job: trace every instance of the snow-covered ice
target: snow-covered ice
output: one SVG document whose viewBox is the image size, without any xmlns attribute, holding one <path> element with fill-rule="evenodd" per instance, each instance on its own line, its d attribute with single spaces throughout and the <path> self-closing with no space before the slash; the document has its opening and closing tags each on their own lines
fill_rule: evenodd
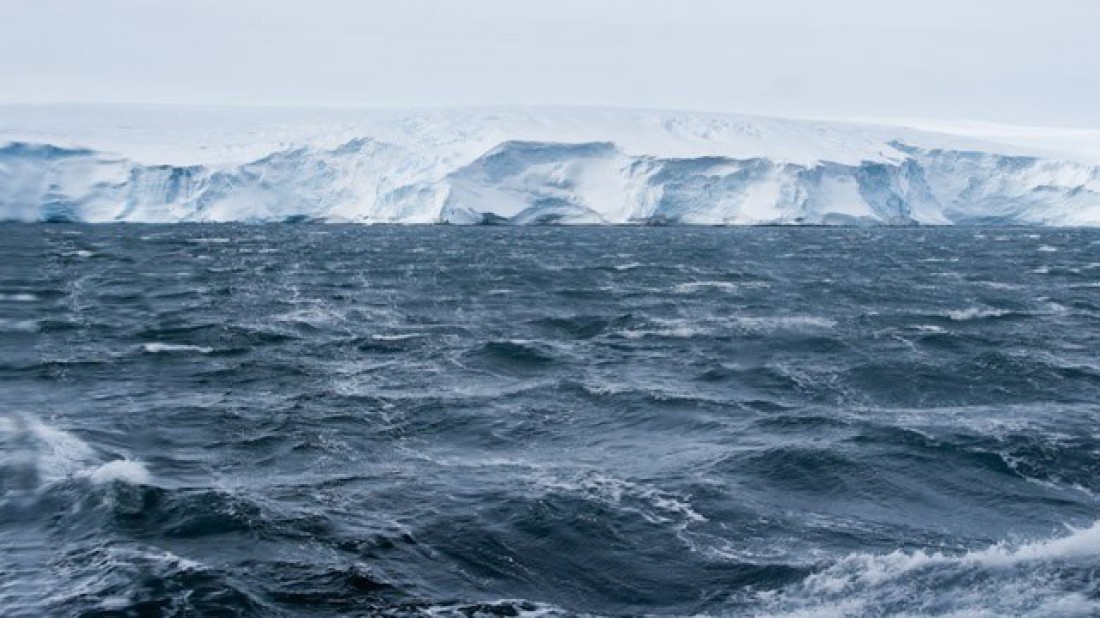
<svg viewBox="0 0 1100 618">
<path fill-rule="evenodd" d="M 511 108 L 387 111 L 78 106 L 11 106 L 0 108 L 0 219 L 157 222 L 318 220 L 375 223 L 629 224 L 659 222 L 714 225 L 775 224 L 961 224 L 1100 225 L 1100 162 L 1087 139 L 1068 140 L 1064 130 L 1044 141 L 1037 131 L 986 130 L 956 126 L 955 134 L 881 125 L 753 117 L 706 113 L 600 109 Z"/>
</svg>

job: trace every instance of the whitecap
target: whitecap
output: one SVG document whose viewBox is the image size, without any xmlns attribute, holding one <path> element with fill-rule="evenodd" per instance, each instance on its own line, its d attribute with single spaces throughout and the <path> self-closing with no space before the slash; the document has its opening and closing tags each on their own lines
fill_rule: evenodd
<svg viewBox="0 0 1100 618">
<path fill-rule="evenodd" d="M 34 302 L 40 299 L 39 297 L 30 293 L 11 293 L 13 294 L 0 293 L 0 301 L 5 302 Z"/>
<path fill-rule="evenodd" d="M 698 336 L 709 334 L 710 331 L 686 324 L 654 329 L 630 330 L 619 333 L 622 337 L 629 339 L 640 339 L 653 337 L 657 338 L 680 339 L 689 339 Z"/>
<path fill-rule="evenodd" d="M 119 595 L 105 597 L 99 601 L 99 608 L 105 611 L 114 613 L 117 612 L 123 612 L 132 602 L 128 597 Z"/>
<path fill-rule="evenodd" d="M 150 484 L 151 476 L 145 465 L 141 461 L 121 459 L 105 463 L 86 472 L 87 477 L 95 484 L 104 484 L 117 481 L 135 485 Z"/>
<path fill-rule="evenodd" d="M 628 386 L 606 382 L 583 382 L 580 387 L 588 394 L 591 395 L 600 396 L 615 395 L 628 392 L 632 389 Z"/>
<path fill-rule="evenodd" d="M 685 294 L 689 294 L 712 289 L 730 292 L 738 289 L 737 285 L 733 283 L 725 281 L 696 281 L 677 285 L 673 289 L 676 293 Z"/>
<path fill-rule="evenodd" d="M 290 301 L 294 304 L 308 304 L 307 308 L 272 317 L 275 321 L 294 324 L 300 324 L 319 329 L 325 328 L 347 320 L 345 315 L 326 306 L 322 305 L 318 299 L 294 299 Z"/>
<path fill-rule="evenodd" d="M 615 331 L 615 335 L 628 339 L 662 338 L 685 339 L 712 334 L 714 330 L 713 326 L 708 326 L 699 321 L 676 318 L 672 319 L 652 318 L 651 323 L 645 327 Z"/>
<path fill-rule="evenodd" d="M 423 333 L 402 333 L 400 334 L 375 334 L 370 336 L 371 339 L 377 341 L 384 341 L 388 342 L 409 340 L 419 338 L 425 336 Z"/>
<path fill-rule="evenodd" d="M 38 472 L 46 481 L 55 481 L 71 476 L 94 460 L 94 451 L 91 446 L 69 432 L 51 426 L 30 417 L 24 420 L 26 428 L 37 441 L 36 462 Z"/>
<path fill-rule="evenodd" d="M 89 445 L 71 433 L 51 426 L 27 415 L 0 416 L 0 474 L 20 476 L 28 482 L 26 490 L 43 483 L 48 484 L 68 478 L 96 462 L 95 452 Z"/>
<path fill-rule="evenodd" d="M 1011 312 L 1007 310 L 987 307 L 969 307 L 965 309 L 949 311 L 944 315 L 952 320 L 957 321 L 966 321 L 997 317 L 1002 317 L 1010 314 Z"/>
<path fill-rule="evenodd" d="M 991 289 L 1008 290 L 1016 290 L 1023 287 L 1019 285 L 996 281 L 977 281 L 976 284 L 991 288 Z"/>
<path fill-rule="evenodd" d="M 152 477 L 142 462 L 130 459 L 122 459 L 104 462 L 91 445 L 70 432 L 50 425 L 28 415 L 18 415 L 0 418 L 0 464 L 30 471 L 36 485 L 46 485 L 74 478 L 85 478 L 97 484 L 119 481 L 134 484 L 148 484 Z"/>
<path fill-rule="evenodd" d="M 735 318 L 736 322 L 743 326 L 755 329 L 766 330 L 793 329 L 832 329 L 838 324 L 834 319 L 816 316 L 793 315 L 795 316 L 763 316 L 757 317 L 743 316 Z"/>
<path fill-rule="evenodd" d="M 147 353 L 153 354 L 164 353 L 182 353 L 193 352 L 203 354 L 208 354 L 213 352 L 213 348 L 202 346 L 183 344 L 175 344 L 155 342 L 142 344 L 142 349 Z"/>
<path fill-rule="evenodd" d="M 895 551 L 889 554 L 876 554 L 858 553 L 847 556 L 832 567 L 807 579 L 806 583 L 826 591 L 837 591 L 856 585 L 877 585 L 887 580 L 897 578 L 913 571 L 935 566 L 982 567 L 992 569 L 1004 569 L 1036 562 L 1067 562 L 1078 561 L 1093 562 L 1100 557 L 1100 520 L 1088 528 L 1074 529 L 1066 536 L 1030 542 L 1014 547 L 1004 542 L 982 549 L 955 555 L 919 550 L 911 552 Z"/>
<path fill-rule="evenodd" d="M 924 324 L 917 324 L 906 327 L 908 329 L 914 332 L 922 334 L 941 334 L 947 331 L 944 328 L 936 325 Z"/>
<path fill-rule="evenodd" d="M 1069 308 L 1057 302 L 1047 299 L 1039 299 L 1041 300 L 1044 313 L 1051 315 L 1065 315 L 1071 312 Z"/>
<path fill-rule="evenodd" d="M 1094 616 L 1100 608 L 1100 602 L 1065 582 L 1067 569 L 1091 569 L 1100 557 L 1100 521 L 1086 528 L 1070 529 L 1067 535 L 1021 543 L 1001 542 L 988 547 L 955 553 L 922 550 L 848 554 L 825 568 L 782 590 L 762 593 L 756 596 L 763 606 L 755 615 L 783 616 L 925 615 L 992 616 L 1006 615 L 1061 616 Z"/>
<path fill-rule="evenodd" d="M 625 512 L 636 514 L 649 523 L 654 524 L 664 524 L 678 522 L 680 528 L 692 523 L 706 522 L 707 518 L 695 510 L 693 506 L 686 496 L 641 483 L 627 480 L 596 472 L 586 472 L 574 478 L 543 478 L 540 484 L 543 490 L 558 491 L 570 494 L 580 494 L 589 499 L 597 501 Z"/>
</svg>

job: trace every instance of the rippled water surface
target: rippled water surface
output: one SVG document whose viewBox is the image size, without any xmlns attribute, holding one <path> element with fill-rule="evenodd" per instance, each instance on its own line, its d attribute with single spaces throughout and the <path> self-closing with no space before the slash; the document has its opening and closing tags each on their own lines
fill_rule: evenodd
<svg viewBox="0 0 1100 618">
<path fill-rule="evenodd" d="M 550 615 L 974 615 L 1097 616 L 1100 609 L 1100 232 L 1083 230 L 899 229 L 492 228 L 291 226 L 8 226 L 0 230 L 0 614 L 7 616 Z"/>
</svg>

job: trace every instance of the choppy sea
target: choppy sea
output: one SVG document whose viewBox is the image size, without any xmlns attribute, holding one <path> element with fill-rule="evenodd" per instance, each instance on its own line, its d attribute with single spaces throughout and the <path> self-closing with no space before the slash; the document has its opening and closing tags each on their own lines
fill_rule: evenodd
<svg viewBox="0 0 1100 618">
<path fill-rule="evenodd" d="M 380 227 L 308 225 L 13 225 L 0 229 L 0 616 L 472 616 L 561 615 L 866 616 L 1099 616 L 1100 601 L 1100 231 L 1065 229 L 618 228 Z"/>
</svg>

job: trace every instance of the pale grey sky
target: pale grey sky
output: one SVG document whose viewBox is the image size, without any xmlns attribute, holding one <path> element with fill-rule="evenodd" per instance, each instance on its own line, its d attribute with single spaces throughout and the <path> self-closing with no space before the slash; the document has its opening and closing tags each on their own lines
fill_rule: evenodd
<svg viewBox="0 0 1100 618">
<path fill-rule="evenodd" d="M 113 102 L 233 105 L 416 107 L 529 104 L 619 106 L 709 110 L 795 116 L 860 117 L 921 117 L 1100 128 L 1100 0 L 101 0 L 0 0 L 0 102 Z"/>
</svg>

